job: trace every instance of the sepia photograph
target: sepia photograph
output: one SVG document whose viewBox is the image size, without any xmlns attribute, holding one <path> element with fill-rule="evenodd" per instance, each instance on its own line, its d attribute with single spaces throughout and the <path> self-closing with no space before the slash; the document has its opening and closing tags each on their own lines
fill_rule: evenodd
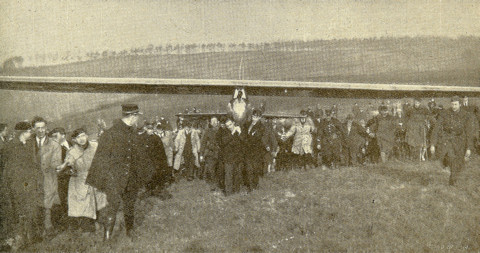
<svg viewBox="0 0 480 253">
<path fill-rule="evenodd" d="M 473 0 L 69 0 L 0 0 L 0 252 L 480 252 L 480 1 Z"/>
</svg>

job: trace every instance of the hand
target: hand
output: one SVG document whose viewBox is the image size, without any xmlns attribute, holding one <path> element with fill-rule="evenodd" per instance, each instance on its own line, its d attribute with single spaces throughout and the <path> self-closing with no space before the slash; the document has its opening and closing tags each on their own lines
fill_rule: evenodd
<svg viewBox="0 0 480 253">
<path fill-rule="evenodd" d="M 266 148 L 267 152 L 270 152 L 270 147 L 267 146 Z"/>
<path fill-rule="evenodd" d="M 56 168 L 56 171 L 57 173 L 62 171 L 65 167 L 64 164 L 60 164 L 62 165 L 58 165 Z"/>
<path fill-rule="evenodd" d="M 432 155 L 435 153 L 435 147 L 432 145 L 431 144 L 430 151 Z"/>
<path fill-rule="evenodd" d="M 467 148 L 465 155 L 465 160 L 468 161 L 471 155 L 471 151 L 468 149 Z"/>
<path fill-rule="evenodd" d="M 319 145 L 321 144 L 317 145 L 317 149 L 320 150 L 321 149 L 321 145 Z"/>
<path fill-rule="evenodd" d="M 202 156 L 200 156 L 200 161 L 203 162 L 204 161 L 204 157 Z"/>
<path fill-rule="evenodd" d="M 373 133 L 369 133 L 369 136 L 372 138 L 376 137 L 375 136 L 375 134 Z"/>
</svg>

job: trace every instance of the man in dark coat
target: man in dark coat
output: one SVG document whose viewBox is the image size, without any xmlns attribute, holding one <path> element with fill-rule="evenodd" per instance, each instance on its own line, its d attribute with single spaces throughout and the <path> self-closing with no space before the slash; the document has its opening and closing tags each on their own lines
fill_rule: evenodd
<svg viewBox="0 0 480 253">
<path fill-rule="evenodd" d="M 233 119 L 230 118 L 226 120 L 226 130 L 219 132 L 219 142 L 221 153 L 221 157 L 223 161 L 224 168 L 225 184 L 225 195 L 230 195 L 234 193 L 239 192 L 241 184 L 242 178 L 242 173 L 243 163 L 245 148 L 245 137 L 240 127 L 234 123 Z"/>
<path fill-rule="evenodd" d="M 321 122 L 317 131 L 317 136 L 320 140 L 321 145 L 316 147 L 322 151 L 323 164 L 330 167 L 332 169 L 336 168 L 339 163 L 341 159 L 341 152 L 342 144 L 344 136 L 343 128 L 340 121 L 334 117 L 333 111 L 329 110 L 326 110 L 325 113 L 326 118 Z"/>
<path fill-rule="evenodd" d="M 398 124 L 396 119 L 388 113 L 388 107 L 382 104 L 379 108 L 380 115 L 378 115 L 371 120 L 367 125 L 372 132 L 369 136 L 376 138 L 382 162 L 386 162 L 388 158 L 392 153 L 395 142 L 395 130 Z"/>
<path fill-rule="evenodd" d="M 405 127 L 406 131 L 405 135 L 406 141 L 410 148 L 410 156 L 413 161 L 421 161 L 423 156 L 422 153 L 426 152 L 427 144 L 427 135 L 428 131 L 427 127 L 428 119 L 428 110 L 421 106 L 421 102 L 420 98 L 415 98 L 413 106 L 406 112 L 406 125 Z"/>
<path fill-rule="evenodd" d="M 115 222 L 116 214 L 119 209 L 121 203 L 123 202 L 123 208 L 126 231 L 127 235 L 130 236 L 134 226 L 134 207 L 138 190 L 140 186 L 137 181 L 137 174 L 140 155 L 139 153 L 143 151 L 139 143 L 138 135 L 135 128 L 139 119 L 140 112 L 138 106 L 134 104 L 126 104 L 122 106 L 122 119 L 115 121 L 112 127 L 104 132 L 100 138 L 98 147 L 90 168 L 86 183 L 106 194 L 108 205 L 98 213 L 105 229 L 104 234 L 104 240 L 110 240 Z"/>
<path fill-rule="evenodd" d="M 205 179 L 210 186 L 213 191 L 216 187 L 220 188 L 220 186 L 216 176 L 219 163 L 218 164 L 219 154 L 219 147 L 217 139 L 217 134 L 219 130 L 219 123 L 217 117 L 212 117 L 210 121 L 210 127 L 205 130 L 205 134 L 202 136 L 200 148 L 200 158 L 201 162 L 204 162 L 204 169 Z"/>
<path fill-rule="evenodd" d="M 154 194 L 154 192 L 161 192 L 167 182 L 170 175 L 168 168 L 168 164 L 164 146 L 162 140 L 158 136 L 154 134 L 154 126 L 153 122 L 146 121 L 144 125 L 144 130 L 139 136 L 139 140 L 141 152 L 139 154 L 138 162 L 137 166 L 138 170 L 137 175 L 137 183 L 140 185 L 146 185 L 146 189 L 149 194 Z"/>
<path fill-rule="evenodd" d="M 44 203 L 43 190 L 43 174 L 37 158 L 35 143 L 30 140 L 32 135 L 31 128 L 31 124 L 27 122 L 18 122 L 15 127 L 16 133 L 18 137 L 8 144 L 5 154 L 5 170 L 3 183 L 4 191 L 9 201 L 8 205 L 1 208 L 10 207 L 6 217 L 8 222 L 6 228 L 13 226 L 13 231 L 18 240 L 14 242 L 14 247 L 19 247 L 36 239 L 40 238 L 42 231 L 42 220 L 41 220 Z"/>
<path fill-rule="evenodd" d="M 346 119 L 347 120 L 343 127 L 344 133 L 344 154 L 346 158 L 346 164 L 355 166 L 359 164 L 359 159 L 361 155 L 361 148 L 365 145 L 367 134 L 365 129 L 355 121 L 353 115 L 349 114 Z"/>
<path fill-rule="evenodd" d="M 267 131 L 264 124 L 260 121 L 262 113 L 259 109 L 254 109 L 252 113 L 252 118 L 251 122 L 247 123 L 246 136 L 246 143 L 245 147 L 247 152 L 245 152 L 245 163 L 246 161 L 245 172 L 246 178 L 245 182 L 250 192 L 258 187 L 259 177 L 263 174 L 264 158 L 265 154 L 271 150 L 269 144 L 267 140 Z"/>
<path fill-rule="evenodd" d="M 459 174 L 464 167 L 466 159 L 470 157 L 473 146 L 473 126 L 470 115 L 460 107 L 460 98 L 456 96 L 451 99 L 451 108 L 441 113 L 433 129 L 430 149 L 433 155 L 437 147 L 438 151 L 437 154 L 440 162 L 444 162 L 445 166 L 449 167 L 451 172 L 449 180 L 449 185 L 453 185 L 456 183 Z"/>
</svg>

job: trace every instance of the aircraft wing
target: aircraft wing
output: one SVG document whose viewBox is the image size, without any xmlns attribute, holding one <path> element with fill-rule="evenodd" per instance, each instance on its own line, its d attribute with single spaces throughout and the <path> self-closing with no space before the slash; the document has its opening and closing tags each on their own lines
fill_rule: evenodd
<svg viewBox="0 0 480 253">
<path fill-rule="evenodd" d="M 204 112 L 206 113 L 179 113 L 175 115 L 176 117 L 189 118 L 197 119 L 200 118 L 205 118 L 216 117 L 227 116 L 227 113 L 225 112 L 212 113 L 208 113 Z"/>
<path fill-rule="evenodd" d="M 280 113 L 276 114 L 270 113 L 267 113 L 263 114 L 263 117 L 268 119 L 275 118 L 305 118 L 306 116 L 298 114 L 284 114 Z"/>
</svg>

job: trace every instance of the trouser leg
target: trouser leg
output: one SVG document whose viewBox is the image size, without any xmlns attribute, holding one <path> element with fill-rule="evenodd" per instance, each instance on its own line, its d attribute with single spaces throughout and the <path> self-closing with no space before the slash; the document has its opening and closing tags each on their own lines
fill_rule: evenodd
<svg viewBox="0 0 480 253">
<path fill-rule="evenodd" d="M 240 190 L 242 179 L 242 172 L 244 168 L 244 166 L 243 162 L 235 162 L 233 165 L 233 192 L 239 192 Z"/>
<path fill-rule="evenodd" d="M 137 193 L 137 188 L 132 186 L 133 187 L 127 186 L 127 188 L 123 195 L 122 194 L 122 198 L 124 205 L 124 214 L 125 224 L 127 236 L 130 236 L 134 228 L 134 211 Z"/>
<path fill-rule="evenodd" d="M 454 158 L 449 158 L 450 161 L 449 162 L 450 171 L 451 171 L 449 179 L 449 185 L 455 185 L 458 180 L 459 175 L 461 172 L 464 166 L 464 158 L 462 157 L 456 157 Z"/>
<path fill-rule="evenodd" d="M 233 176 L 234 171 L 234 167 L 233 163 L 228 162 L 224 164 L 225 174 L 224 173 L 225 178 L 224 183 L 225 181 L 225 193 L 227 196 L 233 194 L 234 192 L 233 186 L 234 182 L 234 174 Z"/>
<path fill-rule="evenodd" d="M 216 175 L 216 179 L 217 183 L 220 188 L 220 189 L 224 190 L 226 189 L 225 184 L 225 164 L 223 161 L 219 161 L 217 166 Z"/>
</svg>

